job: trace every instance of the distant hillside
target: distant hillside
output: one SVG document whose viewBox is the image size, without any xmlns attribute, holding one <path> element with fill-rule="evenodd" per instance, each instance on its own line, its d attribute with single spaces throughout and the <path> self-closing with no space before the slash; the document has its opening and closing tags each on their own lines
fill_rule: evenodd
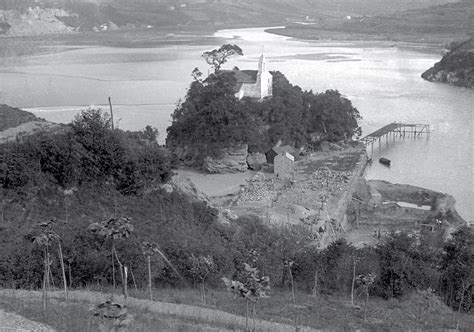
<svg viewBox="0 0 474 332">
<path fill-rule="evenodd" d="M 7 0 L 0 0 L 0 34 L 18 36 L 57 33 L 72 31 L 95 31 L 121 28 L 175 26 L 193 26 L 200 25 L 222 27 L 236 26 L 275 25 L 304 20 L 340 19 L 350 15 L 360 16 L 394 12 L 400 10 L 423 8 L 431 4 L 450 3 L 458 0 L 379 0 L 375 1 L 357 0 L 342 0 L 338 1 L 326 0 L 194 0 L 175 1 L 171 0 L 79 0 L 75 1 L 65 0 L 23 0 L 19 1 Z"/>
<path fill-rule="evenodd" d="M 33 121 L 45 121 L 38 118 L 33 114 L 4 104 L 0 104 L 0 131 L 19 126 L 21 124 Z"/>
<path fill-rule="evenodd" d="M 474 88 L 474 39 L 470 39 L 463 42 L 451 44 L 450 52 L 445 55 L 440 62 L 437 63 L 431 68 L 422 74 L 423 78 L 430 81 L 446 83 L 453 85 Z"/>
<path fill-rule="evenodd" d="M 318 39 L 328 37 L 335 34 L 343 34 L 351 36 L 360 35 L 372 38 L 391 40 L 422 40 L 429 41 L 434 39 L 436 41 L 454 39 L 467 38 L 474 33 L 474 2 L 468 2 L 447 4 L 425 8 L 375 16 L 361 15 L 348 16 L 343 18 L 326 18 L 300 24 L 289 24 L 286 28 L 272 31 L 279 34 L 308 39 Z"/>
</svg>

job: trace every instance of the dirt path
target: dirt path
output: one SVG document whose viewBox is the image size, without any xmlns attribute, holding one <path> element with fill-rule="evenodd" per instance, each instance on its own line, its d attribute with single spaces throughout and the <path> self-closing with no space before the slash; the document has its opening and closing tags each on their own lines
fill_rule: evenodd
<svg viewBox="0 0 474 332">
<path fill-rule="evenodd" d="M 24 332 L 28 331 L 43 332 L 47 332 L 54 331 L 52 328 L 40 323 L 29 320 L 19 315 L 11 313 L 8 313 L 0 309 L 0 331 L 20 331 Z"/>
</svg>

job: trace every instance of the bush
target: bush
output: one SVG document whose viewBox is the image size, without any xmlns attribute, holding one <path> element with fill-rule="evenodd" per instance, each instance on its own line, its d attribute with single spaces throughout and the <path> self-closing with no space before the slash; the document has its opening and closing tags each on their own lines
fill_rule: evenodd
<svg viewBox="0 0 474 332">
<path fill-rule="evenodd" d="M 125 194 L 136 194 L 141 190 L 156 182 L 161 183 L 166 181 L 171 173 L 171 161 L 166 151 L 157 144 L 156 139 L 157 132 L 152 128 L 146 128 L 143 132 L 127 133 L 117 130 L 112 130 L 109 116 L 97 109 L 89 109 L 79 114 L 71 124 L 70 129 L 58 134 L 39 133 L 6 145 L 0 152 L 0 185 L 6 189 L 20 188 L 29 185 L 37 185 L 42 182 L 51 181 L 64 188 L 80 185 L 84 183 L 104 184 L 113 183 L 118 190 Z"/>
</svg>

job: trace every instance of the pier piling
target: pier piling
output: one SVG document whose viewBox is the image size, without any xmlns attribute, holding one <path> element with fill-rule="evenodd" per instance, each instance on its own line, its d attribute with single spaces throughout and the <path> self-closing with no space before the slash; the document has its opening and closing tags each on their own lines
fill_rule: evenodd
<svg viewBox="0 0 474 332">
<path fill-rule="evenodd" d="M 371 146 L 371 156 L 373 156 L 374 147 L 374 143 L 378 141 L 379 145 L 379 150 L 383 149 L 382 148 L 382 140 L 385 136 L 385 146 L 387 146 L 390 141 L 395 141 L 397 137 L 404 138 L 408 135 L 413 134 L 413 139 L 420 137 L 425 134 L 428 139 L 431 133 L 429 124 L 412 124 L 396 123 L 392 123 L 387 125 L 368 135 L 361 139 L 361 141 L 364 142 L 367 150 L 369 145 Z"/>
</svg>

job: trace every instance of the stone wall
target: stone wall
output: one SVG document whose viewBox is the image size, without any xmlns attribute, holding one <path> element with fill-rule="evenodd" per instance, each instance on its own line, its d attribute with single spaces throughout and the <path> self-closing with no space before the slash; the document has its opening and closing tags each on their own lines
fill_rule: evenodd
<svg viewBox="0 0 474 332">
<path fill-rule="evenodd" d="M 340 198 L 337 204 L 336 213 L 331 216 L 330 229 L 325 232 L 322 236 L 319 243 L 321 248 L 325 248 L 334 240 L 340 237 L 344 233 L 351 229 L 352 227 L 348 221 L 347 214 L 347 210 L 352 200 L 352 196 L 356 188 L 357 182 L 364 174 L 368 162 L 367 155 L 364 150 L 361 154 L 358 162 L 355 168 L 351 179 L 347 186 L 347 188 Z"/>
</svg>

